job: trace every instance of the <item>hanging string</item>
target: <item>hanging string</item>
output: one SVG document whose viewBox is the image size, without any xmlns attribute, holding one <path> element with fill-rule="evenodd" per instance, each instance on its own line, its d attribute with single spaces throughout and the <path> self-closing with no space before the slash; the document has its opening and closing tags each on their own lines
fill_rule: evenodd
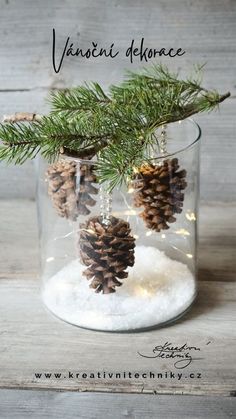
<svg viewBox="0 0 236 419">
<path fill-rule="evenodd" d="M 167 154 L 167 136 L 166 125 L 163 125 L 162 128 L 160 136 L 159 147 L 160 145 L 160 153 L 163 155 Z"/>
<path fill-rule="evenodd" d="M 159 158 L 158 163 L 157 161 L 157 166 L 162 166 L 163 162 L 163 161 L 164 156 L 168 154 L 167 151 L 167 127 L 166 125 L 162 125 L 161 130 L 160 136 L 158 138 L 158 145 L 160 154 L 163 158 Z"/>
<path fill-rule="evenodd" d="M 100 186 L 100 213 L 102 220 L 102 224 L 107 225 L 109 225 L 111 221 L 110 222 L 112 207 L 112 194 L 109 192 L 108 192 L 106 183 L 102 183 Z"/>
</svg>

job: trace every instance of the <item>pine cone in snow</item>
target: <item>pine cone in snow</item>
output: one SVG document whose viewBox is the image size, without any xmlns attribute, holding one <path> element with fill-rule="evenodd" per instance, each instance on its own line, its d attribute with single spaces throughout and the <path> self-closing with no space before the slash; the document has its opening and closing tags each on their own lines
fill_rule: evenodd
<svg viewBox="0 0 236 419">
<path fill-rule="evenodd" d="M 84 223 L 79 226 L 81 230 L 79 239 L 80 255 L 82 263 L 89 267 L 83 273 L 91 282 L 89 287 L 94 288 L 97 293 L 101 292 L 105 294 L 115 292 L 115 288 L 122 285 L 121 279 L 127 278 L 128 274 L 126 268 L 134 265 L 134 255 L 135 239 L 130 233 L 131 231 L 129 223 L 121 219 L 114 217 L 110 217 L 110 224 L 105 226 L 101 221 L 101 217 L 91 217 Z"/>
</svg>

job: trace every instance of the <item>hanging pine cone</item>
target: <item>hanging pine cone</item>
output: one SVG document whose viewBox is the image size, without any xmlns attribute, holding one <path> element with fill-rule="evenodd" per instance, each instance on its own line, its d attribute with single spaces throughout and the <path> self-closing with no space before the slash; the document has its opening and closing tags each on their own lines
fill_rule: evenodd
<svg viewBox="0 0 236 419">
<path fill-rule="evenodd" d="M 102 224 L 101 217 L 91 217 L 84 223 L 80 225 L 81 229 L 79 243 L 81 260 L 88 268 L 82 273 L 88 280 L 92 280 L 90 287 L 94 289 L 97 293 L 101 292 L 106 294 L 115 292 L 115 287 L 123 285 L 120 279 L 127 278 L 128 274 L 125 270 L 129 266 L 134 266 L 134 255 L 135 239 L 130 233 L 131 229 L 129 223 L 121 219 L 114 217 L 110 217 L 110 224 L 106 226 Z"/>
<path fill-rule="evenodd" d="M 134 197 L 134 205 L 137 207 L 144 207 L 144 211 L 140 214 L 148 228 L 160 232 L 161 230 L 169 228 L 168 223 L 172 223 L 176 221 L 174 215 L 182 212 L 184 198 L 184 194 L 182 191 L 187 187 L 186 178 L 186 170 L 182 170 L 178 171 L 179 166 L 177 157 L 169 160 L 165 160 L 161 166 L 147 165 L 140 168 L 138 179 L 134 184 L 134 186 L 137 190 Z"/>
<path fill-rule="evenodd" d="M 94 206 L 96 202 L 91 196 L 91 194 L 98 194 L 98 189 L 93 186 L 92 183 L 96 182 L 96 177 L 93 171 L 93 165 L 80 164 L 78 168 L 75 161 L 58 160 L 59 161 L 49 166 L 47 172 L 48 188 L 48 192 L 51 197 L 54 206 L 59 216 L 75 221 L 79 215 L 87 215 L 91 212 L 88 207 Z"/>
</svg>

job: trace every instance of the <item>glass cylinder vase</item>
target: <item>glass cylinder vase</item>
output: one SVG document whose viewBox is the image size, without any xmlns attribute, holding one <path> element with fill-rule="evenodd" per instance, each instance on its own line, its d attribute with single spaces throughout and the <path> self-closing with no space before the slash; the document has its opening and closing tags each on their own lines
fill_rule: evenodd
<svg viewBox="0 0 236 419">
<path fill-rule="evenodd" d="M 161 326 L 182 316 L 190 307 L 196 296 L 197 262 L 197 216 L 198 212 L 200 128 L 191 119 L 167 125 L 167 150 L 158 155 L 154 153 L 148 163 L 142 167 L 128 185 L 116 188 L 109 194 L 104 184 L 99 184 L 96 174 L 96 161 L 79 159 L 63 155 L 54 163 L 50 165 L 41 158 L 38 162 L 38 205 L 41 257 L 42 299 L 47 308 L 59 318 L 74 325 L 95 330 L 121 332 L 145 330 L 151 328 Z"/>
</svg>

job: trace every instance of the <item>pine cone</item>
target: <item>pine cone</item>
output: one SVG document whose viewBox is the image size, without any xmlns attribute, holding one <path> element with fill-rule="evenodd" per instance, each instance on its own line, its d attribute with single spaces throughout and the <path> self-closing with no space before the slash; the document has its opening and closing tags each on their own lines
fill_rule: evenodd
<svg viewBox="0 0 236 419">
<path fill-rule="evenodd" d="M 169 160 L 165 160 L 161 166 L 150 165 L 144 166 L 140 168 L 138 180 L 134 182 L 134 186 L 137 190 L 134 197 L 134 205 L 137 207 L 144 207 L 144 211 L 140 214 L 148 228 L 159 232 L 164 229 L 168 229 L 169 227 L 167 223 L 172 223 L 176 221 L 176 219 L 173 215 L 182 212 L 184 198 L 184 194 L 182 191 L 187 187 L 186 179 L 186 170 L 182 170 L 178 171 L 179 167 L 177 157 Z"/>
<path fill-rule="evenodd" d="M 91 165 L 81 164 L 78 169 L 75 161 L 58 160 L 59 161 L 49 166 L 47 172 L 48 188 L 48 192 L 51 197 L 54 206 L 59 216 L 75 221 L 79 215 L 86 215 L 90 213 L 89 206 L 94 206 L 97 202 L 89 195 L 98 193 L 98 189 L 93 186 L 92 183 L 96 182 L 96 177 L 93 171 L 93 166 Z"/>
<path fill-rule="evenodd" d="M 111 217 L 109 226 L 104 226 L 101 221 L 101 217 L 91 217 L 84 223 L 80 225 L 81 229 L 79 243 L 81 260 L 88 268 L 82 273 L 88 280 L 92 280 L 90 287 L 94 289 L 97 293 L 101 292 L 105 294 L 115 292 L 115 287 L 123 285 L 120 279 L 127 278 L 128 274 L 125 270 L 129 266 L 134 266 L 134 254 L 135 240 L 130 233 L 131 229 L 129 223 L 121 219 L 115 217 Z"/>
</svg>

